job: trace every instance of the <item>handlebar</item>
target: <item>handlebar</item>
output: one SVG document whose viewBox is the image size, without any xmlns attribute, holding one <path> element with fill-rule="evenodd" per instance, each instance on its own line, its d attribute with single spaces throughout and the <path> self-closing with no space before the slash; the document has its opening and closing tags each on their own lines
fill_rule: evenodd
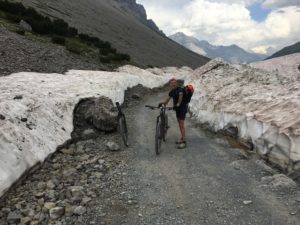
<svg viewBox="0 0 300 225">
<path fill-rule="evenodd" d="M 167 110 L 173 110 L 173 107 L 169 107 L 163 106 L 159 107 L 155 106 L 145 105 L 146 108 L 153 109 L 151 110 L 165 108 Z"/>
</svg>

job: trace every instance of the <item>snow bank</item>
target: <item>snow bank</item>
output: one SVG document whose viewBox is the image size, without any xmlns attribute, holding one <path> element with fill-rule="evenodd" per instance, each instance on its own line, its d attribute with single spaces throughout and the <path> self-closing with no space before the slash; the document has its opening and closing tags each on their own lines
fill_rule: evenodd
<svg viewBox="0 0 300 225">
<path fill-rule="evenodd" d="M 300 80 L 300 53 L 294 53 L 296 54 L 292 54 L 281 57 L 275 58 L 268 60 L 259 62 L 251 63 L 250 66 L 256 68 L 266 70 L 276 74 L 280 74 L 283 76 L 289 77 L 293 79 L 294 80 Z"/>
<path fill-rule="evenodd" d="M 238 128 L 238 134 L 239 138 L 252 142 L 259 154 L 284 168 L 295 170 L 300 170 L 300 81 L 295 79 L 295 75 L 269 72 L 243 65 L 230 65 L 218 60 L 214 60 L 194 71 L 186 67 L 179 68 L 169 67 L 160 69 L 156 68 L 144 70 L 130 66 L 120 67 L 117 72 L 83 71 L 70 71 L 64 75 L 58 74 L 20 73 L 0 78 L 0 196 L 27 170 L 39 162 L 43 162 L 47 156 L 55 151 L 57 147 L 69 139 L 73 128 L 73 110 L 77 103 L 84 98 L 103 96 L 111 98 L 113 102 L 122 102 L 124 98 L 124 91 L 128 88 L 140 84 L 146 87 L 152 88 L 164 85 L 172 76 L 183 79 L 194 84 L 196 91 L 191 103 L 191 111 L 200 123 L 210 124 L 211 129 L 217 131 L 233 127 Z"/>
<path fill-rule="evenodd" d="M 240 138 L 253 143 L 257 152 L 283 168 L 294 169 L 300 169 L 300 82 L 294 80 L 293 76 L 285 76 L 268 72 L 243 65 L 228 65 L 223 62 L 214 60 L 202 67 L 194 71 L 193 80 L 197 90 L 202 92 L 196 93 L 191 103 L 191 111 L 201 123 L 209 124 L 211 128 L 216 131 L 233 127 L 238 128 Z"/>
<path fill-rule="evenodd" d="M 60 74 L 18 73 L 5 77 L 1 77 L 0 84 L 0 125 L 0 196 L 27 170 L 39 162 L 43 162 L 47 156 L 55 151 L 57 147 L 69 139 L 73 128 L 73 111 L 76 105 L 81 99 L 91 97 L 104 96 L 111 98 L 113 102 L 123 102 L 124 96 L 124 92 L 127 88 L 140 84 L 146 87 L 152 88 L 164 85 L 173 74 L 166 73 L 162 76 L 130 66 L 119 68 L 119 72 L 75 71 L 70 71 L 64 75 Z"/>
</svg>

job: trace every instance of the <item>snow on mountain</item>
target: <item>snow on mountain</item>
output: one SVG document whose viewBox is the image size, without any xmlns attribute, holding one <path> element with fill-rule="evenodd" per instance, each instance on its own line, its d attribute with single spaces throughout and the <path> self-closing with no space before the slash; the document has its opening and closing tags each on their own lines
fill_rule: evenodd
<svg viewBox="0 0 300 225">
<path fill-rule="evenodd" d="M 300 53 L 296 53 L 294 54 L 288 55 L 267 60 L 259 62 L 252 63 L 249 65 L 255 68 L 259 68 L 262 69 L 278 74 L 278 73 L 284 76 L 289 77 L 295 80 L 300 80 Z"/>
<path fill-rule="evenodd" d="M 244 64 L 265 59 L 267 55 L 252 53 L 248 52 L 236 45 L 226 46 L 215 46 L 206 41 L 200 41 L 194 37 L 188 36 L 181 32 L 180 32 L 173 35 L 169 36 L 169 38 L 189 49 L 199 54 L 201 54 L 213 59 L 217 58 L 221 58 L 226 61 L 230 63 L 239 64 Z"/>
<path fill-rule="evenodd" d="M 1 78 L 0 87 L 0 190 L 0 196 L 26 171 L 37 163 L 44 161 L 47 156 L 55 151 L 57 147 L 69 139 L 73 128 L 73 111 L 78 102 L 82 99 L 92 97 L 107 96 L 113 100 L 122 102 L 124 98 L 124 91 L 129 87 L 140 84 L 150 88 L 161 86 L 174 76 L 194 85 L 196 90 L 190 106 L 191 112 L 199 123 L 209 124 L 210 128 L 215 131 L 233 127 L 237 128 L 239 138 L 253 144 L 257 153 L 284 168 L 300 170 L 300 81 L 280 74 L 275 75 L 269 72 L 244 65 L 230 65 L 218 60 L 213 60 L 207 64 L 195 70 L 185 67 L 180 69 L 171 67 L 167 68 L 154 68 L 145 70 L 131 66 L 122 67 L 116 72 L 86 71 L 70 71 L 64 75 L 60 74 L 44 74 L 24 72 Z"/>
</svg>

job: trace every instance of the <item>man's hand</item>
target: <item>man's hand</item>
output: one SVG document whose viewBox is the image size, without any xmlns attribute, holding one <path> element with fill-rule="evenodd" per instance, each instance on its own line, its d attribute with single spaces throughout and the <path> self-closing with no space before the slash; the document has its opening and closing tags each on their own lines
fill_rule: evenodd
<svg viewBox="0 0 300 225">
<path fill-rule="evenodd" d="M 163 103 L 159 103 L 158 108 L 162 107 Z"/>
<path fill-rule="evenodd" d="M 173 110 L 175 111 L 179 109 L 180 105 L 181 104 L 176 104 L 178 105 L 173 106 Z"/>
</svg>

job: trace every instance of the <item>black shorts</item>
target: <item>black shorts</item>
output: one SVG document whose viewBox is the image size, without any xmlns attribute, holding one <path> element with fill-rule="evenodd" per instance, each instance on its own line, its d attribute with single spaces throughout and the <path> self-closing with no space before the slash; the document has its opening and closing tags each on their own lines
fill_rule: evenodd
<svg viewBox="0 0 300 225">
<path fill-rule="evenodd" d="M 181 106 L 177 109 L 176 110 L 176 117 L 181 120 L 185 120 L 187 112 L 188 112 L 188 105 L 183 105 L 185 106 Z"/>
</svg>

